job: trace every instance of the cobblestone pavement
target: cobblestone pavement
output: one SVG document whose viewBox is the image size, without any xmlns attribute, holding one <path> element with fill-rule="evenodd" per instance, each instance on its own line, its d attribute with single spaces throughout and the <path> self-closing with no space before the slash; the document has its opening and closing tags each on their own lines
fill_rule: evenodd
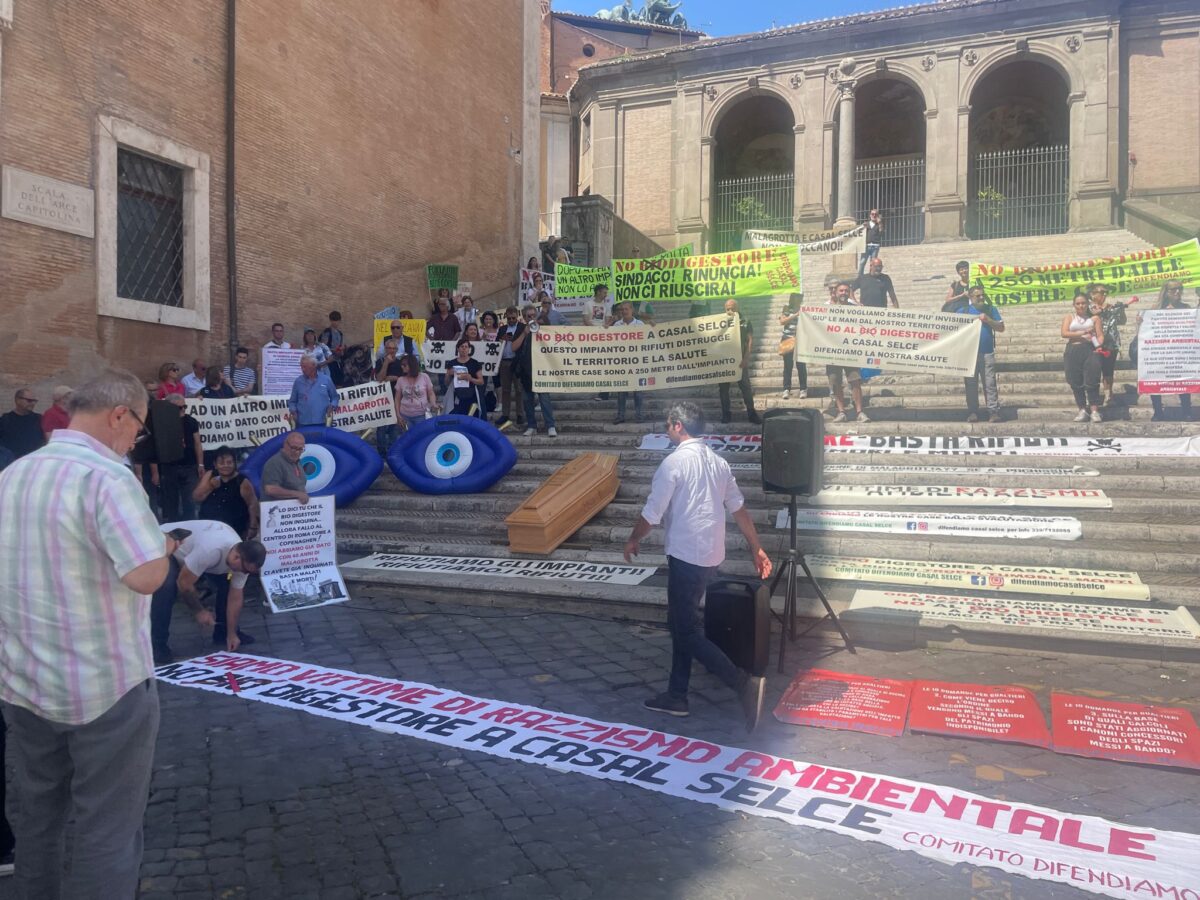
<svg viewBox="0 0 1200 900">
<path fill-rule="evenodd" d="M 218 898 L 590 898 L 963 898 L 1083 897 L 1077 889 L 968 866 L 950 866 L 842 836 L 724 810 L 623 785 L 370 730 L 268 705 L 168 685 L 161 687 L 162 724 L 148 814 L 142 886 L 144 900 Z M 1196 831 L 1200 779 L 1194 773 L 1062 756 L 1038 748 L 922 735 L 895 738 L 783 725 L 769 716 L 752 737 L 744 734 L 731 693 L 696 666 L 690 719 L 669 719 L 642 710 L 640 700 L 664 686 L 670 645 L 665 630 L 640 624 L 459 605 L 408 602 L 380 591 L 357 590 L 354 603 L 274 617 L 248 608 L 244 626 L 259 637 L 254 653 L 427 683 L 476 695 L 676 732 L 734 746 L 958 787 L 985 795 L 1098 815 L 1131 825 Z M 885 676 L 1025 684 L 1046 700 L 1050 687 L 1108 698 L 1195 705 L 1197 668 L 1085 658 L 975 652 L 862 650 L 854 657 L 835 645 L 812 641 L 796 644 L 788 663 Z M 181 660 L 212 649 L 180 614 L 172 645 Z M 767 701 L 771 709 L 788 682 L 771 671 Z M 11 880 L 0 881 L 0 898 L 11 897 Z"/>
</svg>

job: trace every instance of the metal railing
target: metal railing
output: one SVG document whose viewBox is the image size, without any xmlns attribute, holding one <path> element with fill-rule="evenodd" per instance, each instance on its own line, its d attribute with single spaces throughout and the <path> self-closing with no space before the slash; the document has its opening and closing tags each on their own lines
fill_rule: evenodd
<svg viewBox="0 0 1200 900">
<path fill-rule="evenodd" d="M 713 250 L 720 251 L 740 249 L 742 232 L 748 229 L 771 229 L 792 230 L 793 224 L 794 174 L 788 173 L 717 180 L 714 186 Z"/>
<path fill-rule="evenodd" d="M 118 173 L 117 224 L 117 292 L 120 297 L 176 307 L 183 306 L 184 231 L 183 226 L 183 169 L 119 147 L 117 162 Z"/>
<path fill-rule="evenodd" d="M 924 202 L 925 198 L 925 159 L 922 155 L 855 164 L 855 188 L 856 220 L 861 223 L 866 221 L 872 208 L 879 210 L 884 224 L 883 246 L 918 244 L 923 241 L 925 230 Z"/>
<path fill-rule="evenodd" d="M 971 236 L 981 239 L 1058 234 L 1068 231 L 1069 155 L 1067 144 L 980 153 L 974 157 L 971 184 Z"/>
</svg>

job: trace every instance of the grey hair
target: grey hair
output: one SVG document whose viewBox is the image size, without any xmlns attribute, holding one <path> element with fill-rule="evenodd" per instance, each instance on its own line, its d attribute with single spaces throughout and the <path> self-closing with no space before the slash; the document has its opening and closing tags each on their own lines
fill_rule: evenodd
<svg viewBox="0 0 1200 900">
<path fill-rule="evenodd" d="M 698 404 L 688 401 L 681 401 L 670 405 L 667 414 L 667 424 L 676 423 L 680 424 L 690 437 L 699 437 L 704 431 L 706 424 L 704 413 Z"/>
<path fill-rule="evenodd" d="M 128 370 L 111 368 L 103 371 L 74 390 L 68 402 L 68 410 L 70 414 L 106 411 L 121 406 L 133 409 L 145 410 L 148 404 L 146 388 L 140 380 Z"/>
</svg>

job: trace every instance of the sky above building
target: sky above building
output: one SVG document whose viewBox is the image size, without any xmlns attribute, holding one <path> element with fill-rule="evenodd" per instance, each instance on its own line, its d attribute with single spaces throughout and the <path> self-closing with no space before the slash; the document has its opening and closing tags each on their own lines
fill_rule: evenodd
<svg viewBox="0 0 1200 900">
<path fill-rule="evenodd" d="M 757 31 L 838 16 L 897 7 L 908 4 L 897 0 L 826 0 L 822 2 L 777 0 L 684 0 L 680 12 L 686 17 L 689 27 L 714 36 L 724 36 Z M 591 15 L 604 8 L 610 8 L 620 0 L 556 0 L 553 5 L 554 10 Z M 636 11 L 642 9 L 642 0 L 634 0 L 633 6 Z"/>
</svg>

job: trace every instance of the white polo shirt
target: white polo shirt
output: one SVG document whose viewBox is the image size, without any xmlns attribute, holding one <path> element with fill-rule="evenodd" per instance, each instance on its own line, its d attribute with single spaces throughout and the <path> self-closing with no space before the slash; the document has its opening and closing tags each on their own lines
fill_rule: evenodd
<svg viewBox="0 0 1200 900">
<path fill-rule="evenodd" d="M 192 520 L 164 523 L 160 527 L 164 534 L 177 528 L 187 529 L 192 532 L 178 547 L 174 555 L 177 562 L 197 576 L 205 574 L 231 575 L 231 587 L 244 588 L 249 576 L 244 572 L 231 572 L 227 560 L 228 552 L 242 540 L 234 529 L 223 522 L 212 520 Z"/>
<path fill-rule="evenodd" d="M 718 566 L 725 558 L 725 534 L 726 512 L 733 514 L 743 507 L 744 499 L 728 464 L 699 439 L 690 438 L 681 443 L 660 465 L 653 478 L 650 494 L 642 511 L 642 517 L 653 526 L 663 522 L 665 533 L 665 554 L 695 565 L 709 567 Z"/>
</svg>

